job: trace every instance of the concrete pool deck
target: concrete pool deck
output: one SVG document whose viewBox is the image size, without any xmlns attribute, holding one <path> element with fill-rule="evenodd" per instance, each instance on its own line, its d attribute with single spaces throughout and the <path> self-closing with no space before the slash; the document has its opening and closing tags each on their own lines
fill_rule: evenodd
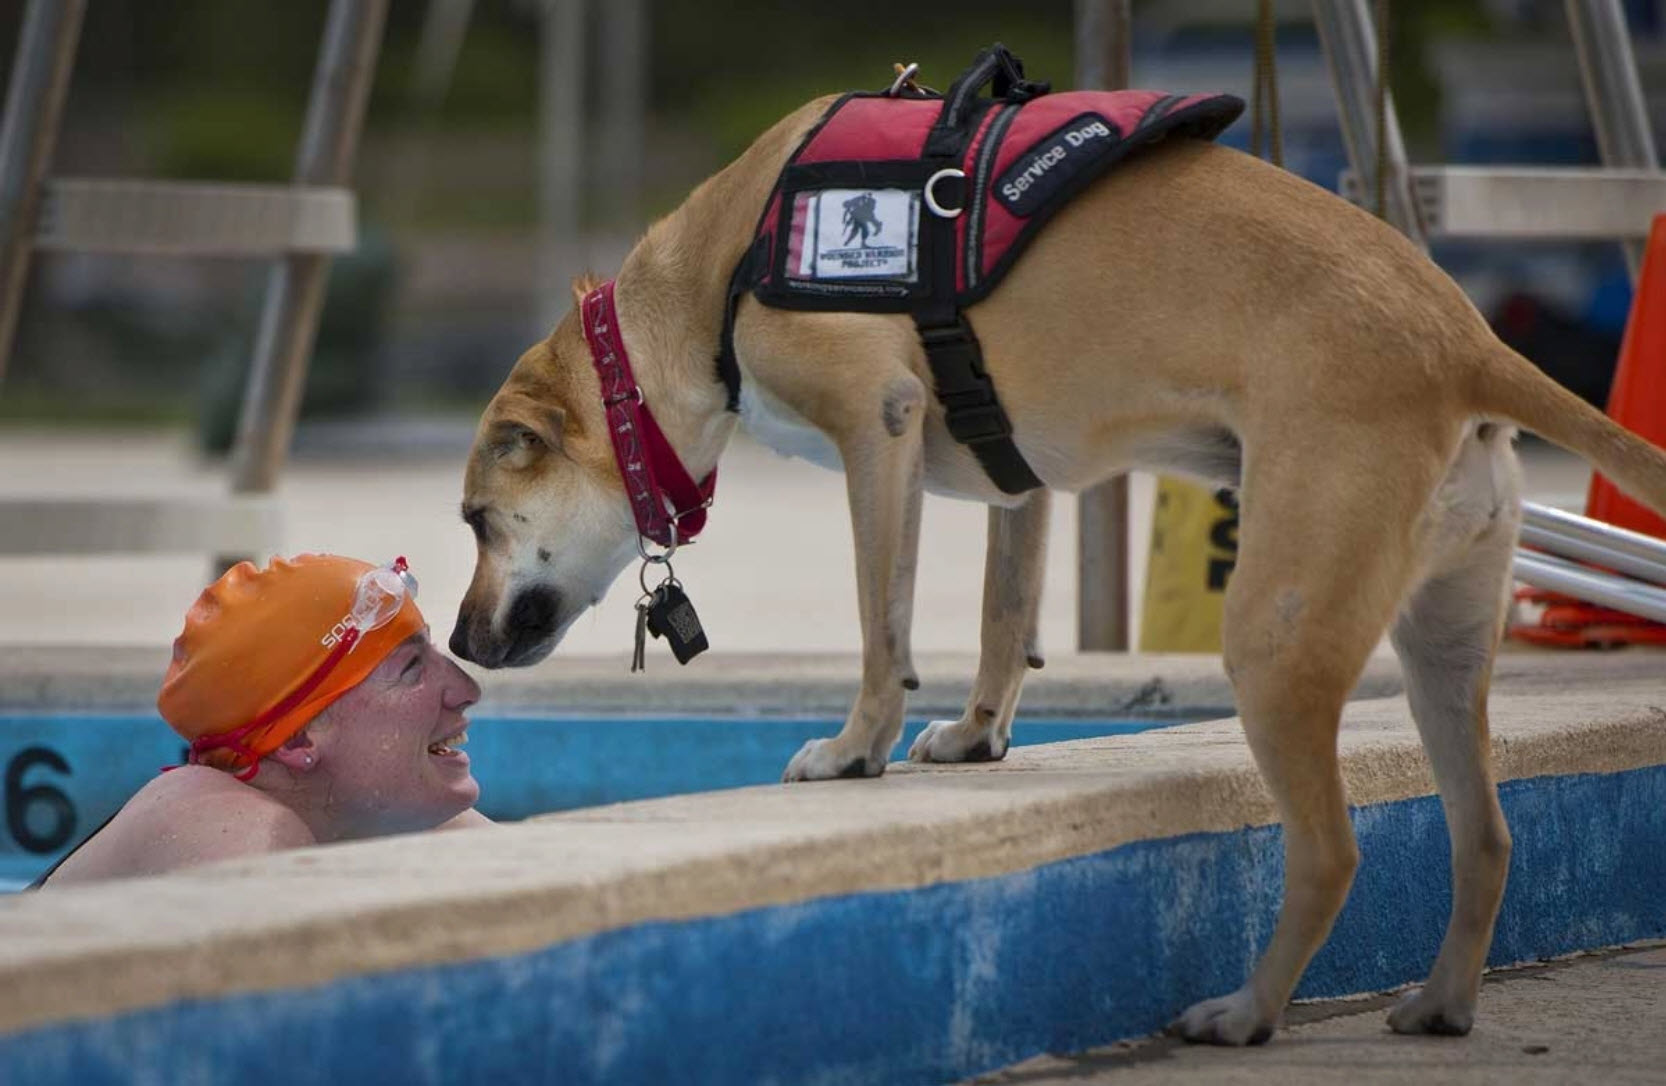
<svg viewBox="0 0 1666 1086">
<path fill-rule="evenodd" d="M 585 809 L 493 829 L 329 847 L 0 901 L 0 1065 L 25 1081 L 72 1081 L 111 1060 L 164 1059 L 171 1070 L 213 1076 L 246 1055 L 246 1045 L 195 1040 L 207 1022 L 277 1019 L 300 1037 L 321 1029 L 338 1038 L 314 1053 L 319 1078 L 359 1069 L 346 1035 L 359 1027 L 383 1030 L 401 1078 L 440 1082 L 510 1040 L 527 1062 L 496 1066 L 508 1081 L 754 1080 L 937 1081 L 994 1069 L 1043 1051 L 1074 1051 L 1147 1032 L 1187 1002 L 1238 983 L 1267 930 L 1279 883 L 1273 813 L 1233 720 L 1017 750 L 998 766 L 894 766 L 882 780 L 752 788 Z M 1495 768 L 1518 841 L 1493 961 L 1499 965 L 1666 934 L 1666 656 L 1631 652 L 1605 655 L 1505 654 L 1491 699 Z M 1348 910 L 1302 991 L 1317 996 L 1387 988 L 1422 976 L 1444 923 L 1444 827 L 1403 698 L 1375 696 L 1349 704 L 1341 746 L 1365 862 Z M 1073 657 L 1034 675 L 1027 712 L 1050 703 L 1105 702 L 1157 679 L 1179 690 L 1219 665 L 1214 659 Z M 806 663 L 800 677 L 778 660 L 779 669 L 683 697 L 741 708 L 776 684 L 849 696 L 855 661 Z M 577 685 L 643 691 L 605 661 L 562 664 Z M 552 676 L 506 684 L 501 696 L 544 704 L 562 684 Z M 970 659 L 931 667 L 946 689 L 970 679 Z M 1389 693 L 1397 680 L 1377 661 L 1364 694 Z M 515 991 L 513 1011 L 475 1004 Z M 131 659 L 131 691 L 153 659 Z M 77 684 L 61 675 L 47 686 L 61 697 Z"/>
<path fill-rule="evenodd" d="M 1483 1016 L 1471 1035 L 1464 1039 L 1396 1037 L 1383 1020 L 1395 997 L 1320 1001 L 1291 1008 L 1286 1029 L 1266 1050 L 1249 1052 L 1188 1045 L 1166 1037 L 1139 1040 L 1066 1057 L 1040 1057 L 970 1082 L 969 1086 L 1139 1086 L 1180 1082 L 1201 1086 L 1305 1086 L 1345 1081 L 1354 1086 L 1497 1086 L 1548 1086 L 1599 1082 L 1609 1086 L 1655 1086 L 1666 1079 L 1666 944 L 1576 956 L 1543 965 L 1496 971 L 1488 976 L 1482 991 Z"/>
</svg>

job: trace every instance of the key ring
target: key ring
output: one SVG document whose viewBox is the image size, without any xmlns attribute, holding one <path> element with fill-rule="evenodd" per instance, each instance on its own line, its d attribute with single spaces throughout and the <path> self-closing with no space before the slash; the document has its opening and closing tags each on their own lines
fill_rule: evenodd
<svg viewBox="0 0 1666 1086">
<path fill-rule="evenodd" d="M 680 584 L 675 577 L 674 572 L 666 556 L 658 561 L 665 566 L 665 576 L 660 582 L 656 589 L 649 589 L 646 583 L 646 578 L 652 562 L 646 562 L 639 568 L 639 582 L 643 595 L 638 603 L 651 598 L 656 594 L 657 588 L 662 588 L 667 584 Z"/>
<path fill-rule="evenodd" d="M 671 558 L 679 547 L 677 524 L 676 518 L 672 518 L 667 521 L 670 533 L 670 544 L 662 554 L 650 554 L 646 548 L 644 536 L 639 532 L 636 541 L 637 549 L 644 562 L 654 564 L 668 564 Z"/>
</svg>

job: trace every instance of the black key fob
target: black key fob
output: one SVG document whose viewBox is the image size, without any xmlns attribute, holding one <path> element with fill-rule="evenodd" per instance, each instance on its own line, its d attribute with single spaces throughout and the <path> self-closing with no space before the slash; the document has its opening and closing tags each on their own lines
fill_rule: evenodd
<svg viewBox="0 0 1666 1086">
<path fill-rule="evenodd" d="M 647 608 L 646 629 L 656 637 L 665 639 L 679 663 L 685 665 L 695 656 L 710 647 L 694 608 L 677 582 L 667 582 L 655 590 L 653 602 Z"/>
</svg>

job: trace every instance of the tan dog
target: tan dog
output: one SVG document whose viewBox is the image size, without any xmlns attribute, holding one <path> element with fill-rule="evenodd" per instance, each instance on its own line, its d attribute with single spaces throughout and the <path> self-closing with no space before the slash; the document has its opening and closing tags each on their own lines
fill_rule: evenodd
<svg viewBox="0 0 1666 1086">
<path fill-rule="evenodd" d="M 1449 821 L 1455 884 L 1451 924 L 1428 983 L 1389 1015 L 1398 1032 L 1462 1033 L 1469 1030 L 1511 846 L 1488 766 L 1486 699 L 1517 533 L 1520 485 L 1510 425 L 1518 423 L 1589 458 L 1630 492 L 1666 513 L 1666 456 L 1559 387 L 1498 341 L 1456 285 L 1392 228 L 1289 173 L 1213 143 L 1170 139 L 1101 178 L 1059 213 L 992 296 L 969 311 L 1023 456 L 1051 489 L 1078 490 L 1134 466 L 1183 471 L 1241 487 L 1240 557 L 1226 597 L 1224 657 L 1249 743 L 1284 820 L 1287 893 L 1270 947 L 1243 989 L 1190 1008 L 1175 1025 L 1187 1038 L 1239 1045 L 1264 1041 L 1342 905 L 1358 861 L 1336 755 L 1339 713 L 1369 654 L 1389 626 Z M 848 478 L 864 642 L 862 688 L 840 734 L 808 744 L 786 768 L 788 781 L 880 774 L 903 725 L 905 688 L 916 684 L 908 642 L 922 487 L 990 504 L 980 667 L 962 719 L 931 724 L 909 753 L 922 762 L 1003 757 L 1028 657 L 1032 664 L 1049 498 L 1046 489 L 1015 499 L 996 490 L 969 451 L 949 438 L 910 317 L 766 309 L 748 296 L 737 313 L 736 344 L 744 382 L 742 418 L 764 441 L 844 468 Z M 575 314 L 524 355 L 485 413 L 467 470 L 463 513 L 479 537 L 478 564 L 450 643 L 456 654 L 490 667 L 539 661 L 635 556 L 636 531 L 604 424 L 598 382 Z M 782 165 L 830 101 L 798 109 L 648 231 L 617 274 L 618 323 L 646 400 L 695 478 L 712 469 L 737 423 L 714 369 L 727 286 Z"/>
</svg>

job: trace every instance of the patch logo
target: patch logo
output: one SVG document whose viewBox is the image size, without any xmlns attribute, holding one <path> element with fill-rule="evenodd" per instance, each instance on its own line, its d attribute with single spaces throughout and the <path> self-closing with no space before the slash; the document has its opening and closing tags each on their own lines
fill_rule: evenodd
<svg viewBox="0 0 1666 1086">
<path fill-rule="evenodd" d="M 1026 216 L 1048 203 L 1061 187 L 1122 141 L 1114 123 L 1091 111 L 1072 118 L 1011 165 L 994 184 L 995 195 L 1015 215 Z"/>
<path fill-rule="evenodd" d="M 884 225 L 875 218 L 876 200 L 872 193 L 864 193 L 843 202 L 844 213 L 842 221 L 849 229 L 844 239 L 844 243 L 847 247 L 854 238 L 860 237 L 860 246 L 867 247 L 870 232 L 876 236 L 882 231 Z"/>
<path fill-rule="evenodd" d="M 797 193 L 794 206 L 787 268 L 796 278 L 817 280 L 882 279 L 911 282 L 917 279 L 918 229 L 920 193 L 905 189 L 828 189 Z"/>
</svg>

